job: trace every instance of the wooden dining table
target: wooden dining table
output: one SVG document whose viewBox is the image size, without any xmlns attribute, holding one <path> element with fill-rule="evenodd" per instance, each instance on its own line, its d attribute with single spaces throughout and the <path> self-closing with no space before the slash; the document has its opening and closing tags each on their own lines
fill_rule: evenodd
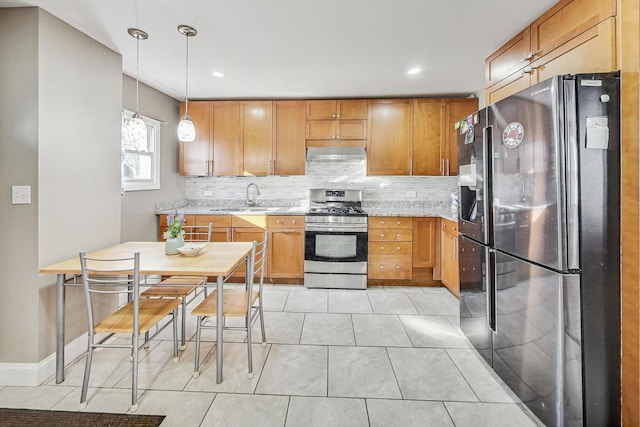
<svg viewBox="0 0 640 427">
<path fill-rule="evenodd" d="M 243 263 L 249 264 L 253 242 L 222 242 L 204 243 L 204 249 L 196 256 L 172 255 L 165 254 L 165 242 L 127 242 L 87 253 L 87 257 L 112 259 L 132 256 L 136 252 L 140 252 L 140 276 L 153 275 L 169 276 L 173 275 L 217 277 L 216 286 L 218 294 L 217 303 L 216 368 L 218 385 L 223 381 L 223 285 L 227 278 Z M 79 257 L 78 256 L 41 268 L 39 273 L 57 274 L 56 292 L 56 383 L 64 382 L 65 359 L 64 354 L 65 340 L 64 322 L 65 314 L 65 286 L 78 284 L 66 280 L 68 275 L 75 277 L 82 274 Z M 246 281 L 251 280 L 251 274 L 246 274 Z"/>
</svg>

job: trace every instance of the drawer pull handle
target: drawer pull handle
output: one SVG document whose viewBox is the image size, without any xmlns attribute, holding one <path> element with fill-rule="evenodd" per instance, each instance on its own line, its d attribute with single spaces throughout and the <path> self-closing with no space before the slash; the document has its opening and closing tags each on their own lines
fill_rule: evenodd
<svg viewBox="0 0 640 427">
<path fill-rule="evenodd" d="M 396 269 L 400 269 L 402 267 L 400 265 L 396 265 Z"/>
<path fill-rule="evenodd" d="M 382 233 L 381 232 L 380 237 L 384 237 L 384 233 Z"/>
<path fill-rule="evenodd" d="M 396 237 L 400 237 L 400 233 L 398 233 L 397 232 Z"/>
<path fill-rule="evenodd" d="M 400 247 L 400 246 L 397 246 L 396 248 L 399 252 L 401 248 Z"/>
<path fill-rule="evenodd" d="M 296 224 L 296 220 L 292 220 L 292 223 L 295 224 Z"/>
<path fill-rule="evenodd" d="M 381 219 L 380 224 L 384 224 L 384 220 L 382 220 Z"/>
<path fill-rule="evenodd" d="M 398 220 L 397 223 L 399 226 L 401 223 L 401 221 Z"/>
<path fill-rule="evenodd" d="M 276 220 L 277 225 L 278 224 L 281 224 L 281 221 L 280 220 Z"/>
<path fill-rule="evenodd" d="M 380 266 L 380 269 L 383 269 L 384 267 L 384 266 L 382 263 Z"/>
<path fill-rule="evenodd" d="M 383 251 L 384 250 L 384 246 L 380 246 L 380 250 Z"/>
</svg>

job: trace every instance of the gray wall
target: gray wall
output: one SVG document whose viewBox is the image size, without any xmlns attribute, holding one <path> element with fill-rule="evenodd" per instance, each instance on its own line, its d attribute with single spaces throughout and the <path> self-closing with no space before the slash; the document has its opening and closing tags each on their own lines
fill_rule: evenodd
<svg viewBox="0 0 640 427">
<path fill-rule="evenodd" d="M 178 172 L 178 153 L 177 130 L 179 110 L 179 103 L 174 99 L 142 83 L 139 86 L 139 113 L 143 115 L 168 123 L 159 127 L 161 143 L 160 152 L 161 167 L 160 190 L 136 191 L 126 192 L 122 199 L 122 216 L 121 237 L 122 241 L 157 240 L 157 222 L 155 212 L 155 203 L 171 200 L 185 199 L 185 178 L 180 176 Z M 123 106 L 130 111 L 135 111 L 135 79 L 123 74 Z M 141 54 L 145 43 L 140 44 Z"/>
<path fill-rule="evenodd" d="M 122 98 L 122 69 L 121 56 L 42 10 L 33 8 L 0 9 L 0 71 L 0 168 L 2 175 L 0 194 L 0 217 L 8 226 L 3 229 L 3 243 L 0 247 L 0 267 L 3 271 L 0 334 L 0 363 L 37 363 L 55 351 L 55 276 L 38 274 L 38 268 L 77 255 L 79 250 L 91 250 L 120 242 L 121 227 L 120 188 L 120 129 Z M 86 331 L 83 302 L 75 289 L 68 293 L 67 318 L 67 343 Z M 11 205 L 10 185 L 32 185 L 32 205 Z"/>
<path fill-rule="evenodd" d="M 3 225 L 0 249 L 0 270 L 2 274 L 0 289 L 3 296 L 0 300 L 0 362 L 27 360 L 36 361 L 37 347 L 38 294 L 36 285 L 38 264 L 37 260 L 38 208 L 37 175 L 38 159 L 38 48 L 37 44 L 38 30 L 38 9 L 0 9 L 0 101 L 0 221 Z M 11 185 L 32 185 L 32 205 L 11 205 Z"/>
</svg>

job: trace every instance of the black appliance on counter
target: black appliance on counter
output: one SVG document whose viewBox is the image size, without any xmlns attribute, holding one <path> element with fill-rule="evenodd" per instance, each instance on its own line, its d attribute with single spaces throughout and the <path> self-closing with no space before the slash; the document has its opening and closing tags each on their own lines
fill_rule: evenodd
<svg viewBox="0 0 640 427">
<path fill-rule="evenodd" d="M 620 424 L 620 173 L 619 73 L 559 76 L 540 83 L 487 107 L 460 122 L 458 145 L 459 196 L 460 326 L 477 350 L 526 405 L 548 426 L 611 426 Z"/>
<path fill-rule="evenodd" d="M 368 217 L 361 207 L 362 194 L 360 190 L 310 189 L 310 206 L 305 215 L 305 240 L 304 285 L 308 288 L 332 288 L 367 289 L 368 231 Z"/>
</svg>

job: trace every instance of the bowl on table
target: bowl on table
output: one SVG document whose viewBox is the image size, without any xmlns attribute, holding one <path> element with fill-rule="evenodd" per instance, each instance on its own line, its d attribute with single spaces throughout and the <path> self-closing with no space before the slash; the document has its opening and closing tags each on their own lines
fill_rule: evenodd
<svg viewBox="0 0 640 427">
<path fill-rule="evenodd" d="M 186 256 L 195 256 L 199 255 L 202 249 L 204 248 L 205 244 L 200 244 L 188 243 L 176 249 L 183 255 Z"/>
</svg>

